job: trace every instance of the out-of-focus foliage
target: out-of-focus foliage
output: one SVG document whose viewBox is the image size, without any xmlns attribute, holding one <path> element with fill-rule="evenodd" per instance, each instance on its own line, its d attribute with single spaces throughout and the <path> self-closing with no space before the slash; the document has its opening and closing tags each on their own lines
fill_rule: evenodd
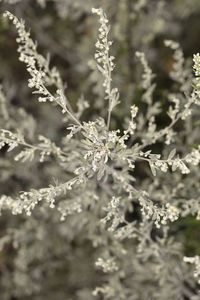
<svg viewBox="0 0 200 300">
<path fill-rule="evenodd" d="M 192 55 L 200 49 L 199 33 L 200 5 L 199 0 L 135 0 L 2 0 L 0 24 L 0 129 L 0 144 L 1 148 L 0 165 L 1 174 L 0 179 L 0 300 L 21 299 L 78 300 L 107 299 L 119 300 L 174 299 L 199 299 L 200 262 L 199 226 L 200 211 L 199 132 L 200 121 L 199 106 L 199 91 L 200 63 L 198 54 L 194 58 L 195 79 L 193 73 Z M 100 26 L 91 11 L 93 6 L 104 10 L 93 9 L 100 19 Z M 6 14 L 7 18 L 3 18 L 3 13 L 7 10 L 11 12 Z M 9 19 L 16 25 L 11 27 Z"/>
</svg>

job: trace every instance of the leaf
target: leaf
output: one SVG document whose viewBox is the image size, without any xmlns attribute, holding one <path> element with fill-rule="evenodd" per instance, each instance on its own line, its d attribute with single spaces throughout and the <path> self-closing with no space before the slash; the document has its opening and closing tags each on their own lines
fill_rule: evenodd
<svg viewBox="0 0 200 300">
<path fill-rule="evenodd" d="M 10 145 L 7 151 L 8 152 L 12 151 L 14 148 L 18 146 L 18 143 L 16 141 L 11 144 Z"/>
<path fill-rule="evenodd" d="M 174 118 L 173 110 L 172 106 L 170 106 L 168 112 L 167 113 L 169 117 L 173 120 Z"/>
<path fill-rule="evenodd" d="M 198 149 L 198 148 L 200 145 L 200 144 L 188 144 L 187 146 L 191 148 L 193 148 Z"/>
<path fill-rule="evenodd" d="M 98 63 L 97 66 L 98 70 L 102 73 L 106 72 L 105 71 Z"/>
<path fill-rule="evenodd" d="M 151 171 L 154 177 L 155 175 L 156 177 L 156 169 L 153 163 L 149 162 L 149 164 Z"/>
<path fill-rule="evenodd" d="M 103 164 L 98 171 L 97 176 L 97 180 L 101 180 L 101 179 L 103 176 L 105 172 L 105 167 Z"/>
<path fill-rule="evenodd" d="M 168 160 L 170 160 L 174 157 L 176 153 L 176 149 L 174 149 L 169 153 Z"/>
</svg>

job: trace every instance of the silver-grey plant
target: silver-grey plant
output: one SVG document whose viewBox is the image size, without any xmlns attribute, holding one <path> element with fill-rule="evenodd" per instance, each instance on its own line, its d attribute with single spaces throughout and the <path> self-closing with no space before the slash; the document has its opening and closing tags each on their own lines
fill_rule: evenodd
<svg viewBox="0 0 200 300">
<path fill-rule="evenodd" d="M 56 177 L 54 185 L 50 181 L 48 186 L 22 191 L 18 195 L 6 194 L 0 196 L 0 211 L 2 216 L 9 210 L 14 215 L 22 215 L 22 222 L 19 227 L 11 226 L 0 240 L 0 249 L 4 248 L 11 243 L 18 253 L 14 259 L 14 269 L 9 283 L 8 270 L 3 273 L 2 289 L 3 293 L 2 299 L 10 299 L 11 295 L 19 299 L 47 299 L 72 299 L 88 300 L 93 299 L 133 300 L 160 299 L 199 299 L 197 284 L 200 280 L 200 256 L 184 257 L 182 246 L 170 235 L 171 223 L 190 215 L 200 219 L 199 165 L 200 161 L 199 130 L 193 125 L 199 119 L 200 93 L 200 54 L 194 55 L 194 63 L 195 79 L 190 68 L 185 62 L 183 51 L 177 42 L 168 40 L 164 44 L 173 51 L 174 67 L 170 74 L 171 79 L 179 86 L 179 91 L 169 91 L 167 98 L 170 104 L 168 109 L 169 125 L 159 129 L 156 120 L 161 111 L 160 102 L 154 100 L 155 77 L 143 52 L 136 52 L 136 56 L 143 68 L 143 74 L 140 83 L 143 91 L 142 100 L 146 107 L 145 113 L 133 103 L 127 110 L 127 115 L 122 125 L 122 129 L 114 128 L 113 115 L 119 104 L 123 105 L 123 100 L 113 82 L 114 58 L 111 52 L 112 42 L 109 38 L 110 25 L 105 12 L 100 8 L 93 8 L 91 12 L 98 16 L 100 25 L 96 45 L 95 55 L 96 67 L 103 79 L 99 81 L 103 91 L 102 106 L 107 107 L 106 113 L 96 117 L 96 110 L 89 120 L 85 121 L 83 114 L 89 107 L 89 103 L 81 96 L 76 108 L 66 95 L 65 85 L 57 68 L 51 66 L 50 59 L 39 54 L 37 43 L 31 39 L 30 32 L 25 29 L 24 21 L 7 11 L 3 15 L 15 25 L 18 35 L 17 39 L 19 60 L 25 64 L 29 75 L 28 86 L 37 97 L 40 105 L 48 105 L 48 102 L 61 110 L 62 118 L 68 133 L 57 143 L 39 133 L 37 143 L 31 143 L 31 138 L 12 121 L 12 112 L 6 102 L 6 93 L 2 87 L 0 93 L 0 103 L 2 118 L 2 128 L 0 134 L 0 148 L 7 151 L 6 156 L 11 160 L 10 152 L 14 153 L 14 160 L 18 164 L 52 166 L 46 173 Z M 91 286 L 81 284 L 74 295 L 66 294 L 65 289 L 58 290 L 58 294 L 43 294 L 44 274 L 48 273 L 47 286 L 52 286 L 50 267 L 55 272 L 63 264 L 71 264 L 73 249 L 70 245 L 75 238 L 80 244 L 78 255 L 90 244 L 91 248 L 87 253 L 91 254 L 92 265 L 85 270 L 87 276 L 92 271 L 96 278 L 90 278 Z M 143 179 L 137 176 L 138 162 L 143 162 L 145 166 Z M 152 145 L 160 141 L 164 145 L 160 153 L 154 153 Z M 68 281 L 64 274 L 60 274 L 61 280 Z M 195 147 L 188 148 L 185 140 Z M 178 132 L 176 126 L 180 122 L 181 128 Z M 72 270 L 78 268 L 77 263 L 72 266 Z M 52 228 L 52 238 L 47 227 Z M 46 1 L 37 1 L 44 5 Z"/>
</svg>

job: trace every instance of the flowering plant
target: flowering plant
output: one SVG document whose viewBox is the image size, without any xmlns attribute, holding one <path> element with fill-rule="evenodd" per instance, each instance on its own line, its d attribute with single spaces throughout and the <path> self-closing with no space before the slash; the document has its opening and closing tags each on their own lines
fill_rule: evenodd
<svg viewBox="0 0 200 300">
<path fill-rule="evenodd" d="M 90 288 L 83 284 L 83 288 L 78 291 L 75 297 L 88 300 L 97 297 L 104 299 L 185 299 L 189 294 L 190 299 L 199 299 L 195 281 L 192 276 L 193 272 L 188 262 L 195 265 L 194 275 L 200 281 L 199 256 L 183 258 L 183 252 L 180 244 L 171 235 L 172 223 L 189 215 L 200 219 L 199 171 L 200 155 L 200 147 L 197 143 L 199 131 L 194 125 L 198 120 L 200 101 L 200 54 L 194 55 L 195 78 L 193 78 L 191 70 L 185 63 L 183 52 L 179 44 L 168 39 L 164 44 L 173 51 L 174 67 L 169 76 L 179 85 L 179 92 L 169 92 L 167 98 L 169 102 L 167 114 L 169 118 L 168 123 L 164 128 L 158 128 L 156 119 L 161 112 L 161 104 L 154 100 L 155 77 L 143 52 L 136 52 L 136 56 L 143 68 L 143 74 L 141 80 L 142 94 L 141 101 L 145 106 L 145 112 L 134 103 L 129 107 L 126 117 L 120 129 L 115 128 L 115 109 L 124 102 L 120 97 L 119 91 L 113 83 L 114 58 L 111 54 L 112 43 L 109 39 L 110 26 L 105 12 L 100 8 L 93 8 L 91 12 L 98 16 L 100 25 L 95 55 L 96 67 L 104 80 L 99 79 L 104 93 L 102 109 L 100 116 L 95 113 L 88 119 L 84 119 L 84 112 L 89 108 L 89 104 L 82 96 L 75 107 L 66 95 L 65 85 L 57 68 L 51 66 L 49 58 L 38 53 L 37 46 L 26 29 L 23 21 L 7 11 L 3 15 L 14 24 L 18 33 L 17 37 L 19 60 L 25 64 L 29 75 L 28 86 L 37 97 L 41 105 L 53 104 L 57 108 L 61 109 L 62 120 L 67 131 L 57 143 L 49 138 L 39 134 L 36 142 L 25 134 L 26 130 L 21 127 L 13 126 L 6 103 L 6 95 L 1 88 L 0 103 L 4 120 L 0 135 L 0 148 L 8 155 L 13 152 L 17 164 L 21 162 L 37 166 L 36 172 L 41 166 L 51 166 L 50 170 L 44 171 L 48 174 L 57 169 L 55 183 L 48 186 L 33 187 L 16 195 L 3 194 L 0 199 L 0 211 L 3 216 L 6 210 L 23 216 L 21 226 L 10 228 L 0 240 L 0 248 L 4 248 L 11 243 L 18 253 L 14 261 L 15 269 L 12 275 L 12 291 L 6 288 L 9 284 L 3 284 L 6 300 L 13 295 L 20 299 L 42 298 L 43 289 L 42 278 L 46 272 L 51 285 L 51 273 L 48 269 L 50 264 L 54 274 L 63 267 L 65 254 L 69 265 L 72 257 L 74 239 L 81 244 L 77 253 L 78 257 L 88 241 L 89 245 L 88 253 L 92 255 L 94 269 L 90 266 L 97 278 L 92 280 Z M 160 141 L 164 147 L 158 153 L 153 151 L 153 145 Z M 58 299 L 63 299 L 68 295 L 61 289 L 58 293 Z M 54 236 L 54 243 L 48 231 L 48 222 Z M 138 176 L 137 168 L 142 167 L 143 176 Z M 181 129 L 177 128 L 177 124 L 181 124 Z M 84 271 L 90 273 L 90 269 Z M 53 259 L 55 255 L 55 266 Z"/>
</svg>

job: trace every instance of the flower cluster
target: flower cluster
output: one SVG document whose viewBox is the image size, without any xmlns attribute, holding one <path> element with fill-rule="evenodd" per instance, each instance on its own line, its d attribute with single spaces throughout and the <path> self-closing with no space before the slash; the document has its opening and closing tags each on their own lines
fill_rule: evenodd
<svg viewBox="0 0 200 300">
<path fill-rule="evenodd" d="M 99 29 L 99 38 L 97 42 L 96 41 L 96 46 L 97 50 L 95 54 L 95 58 L 97 62 L 97 66 L 99 70 L 102 74 L 104 78 L 104 82 L 103 85 L 105 89 L 106 98 L 105 96 L 105 98 L 109 100 L 108 119 L 108 120 L 107 124 L 109 128 L 110 120 L 110 115 L 113 109 L 118 103 L 119 94 L 117 88 L 112 88 L 111 85 L 112 79 L 111 75 L 114 68 L 114 64 L 113 62 L 114 58 L 115 57 L 110 55 L 110 47 L 112 44 L 112 42 L 108 40 L 108 35 L 109 31 L 108 20 L 105 14 L 101 8 L 98 9 L 94 8 L 91 11 L 99 16 L 99 21 L 101 25 Z"/>
<path fill-rule="evenodd" d="M 39 141 L 40 141 L 37 145 L 33 145 L 27 142 L 24 137 L 20 132 L 14 133 L 8 130 L 2 129 L 0 135 L 0 148 L 2 148 L 6 145 L 8 145 L 9 146 L 7 150 L 9 152 L 15 149 L 15 148 L 19 146 L 23 146 L 24 150 L 20 151 L 15 157 L 16 162 L 17 161 L 22 160 L 20 161 L 24 162 L 28 160 L 30 161 L 34 159 L 35 153 L 35 152 L 39 152 L 40 157 L 39 160 L 40 162 L 44 162 L 44 160 L 48 158 L 51 154 L 53 154 L 63 161 L 67 157 L 67 153 L 64 152 L 49 139 L 43 136 L 38 136 Z"/>
<path fill-rule="evenodd" d="M 45 58 L 37 52 L 37 46 L 30 37 L 30 32 L 26 31 L 23 21 L 17 20 L 19 19 L 8 11 L 4 13 L 4 17 L 6 17 L 13 22 L 18 32 L 18 36 L 19 36 L 16 40 L 19 45 L 18 52 L 20 53 L 19 60 L 23 62 L 27 65 L 27 70 L 31 77 L 28 81 L 28 86 L 31 88 L 35 88 L 34 94 L 38 94 L 40 95 L 38 99 L 39 102 L 44 102 L 48 101 L 53 102 L 60 106 L 62 109 L 62 113 L 67 113 L 74 122 L 80 126 L 81 125 L 74 115 L 69 104 L 67 99 L 64 94 L 63 88 L 63 84 L 59 73 L 54 66 L 51 70 L 49 67 L 49 58 Z M 46 86 L 53 85 L 57 88 L 56 95 L 53 95 Z"/>
<path fill-rule="evenodd" d="M 157 228 L 161 228 L 161 225 L 166 225 L 168 221 L 175 222 L 179 217 L 180 212 L 179 212 L 178 208 L 177 208 L 169 203 L 166 203 L 166 205 L 161 207 L 157 207 L 159 206 L 153 204 L 153 203 L 149 198 L 148 200 L 148 196 L 144 191 L 139 198 L 139 202 L 141 206 L 141 211 L 145 219 L 150 220 L 148 219 L 152 219 L 154 222 Z"/>
<path fill-rule="evenodd" d="M 102 258 L 98 258 L 98 259 L 95 264 L 97 267 L 102 269 L 104 273 L 113 272 L 118 270 L 117 264 L 116 263 L 114 259 L 112 258 L 105 260 Z"/>
<path fill-rule="evenodd" d="M 194 277 L 197 278 L 199 285 L 200 283 L 200 257 L 198 256 L 190 257 L 186 257 L 185 255 L 184 260 L 187 263 L 194 264 L 195 266 Z"/>
<path fill-rule="evenodd" d="M 142 76 L 142 85 L 144 89 L 146 89 L 150 87 L 153 79 L 154 77 L 154 73 L 153 75 L 152 71 L 148 65 L 146 58 L 144 53 L 140 52 L 136 52 L 136 56 L 140 61 L 144 69 L 144 72 Z"/>
</svg>

